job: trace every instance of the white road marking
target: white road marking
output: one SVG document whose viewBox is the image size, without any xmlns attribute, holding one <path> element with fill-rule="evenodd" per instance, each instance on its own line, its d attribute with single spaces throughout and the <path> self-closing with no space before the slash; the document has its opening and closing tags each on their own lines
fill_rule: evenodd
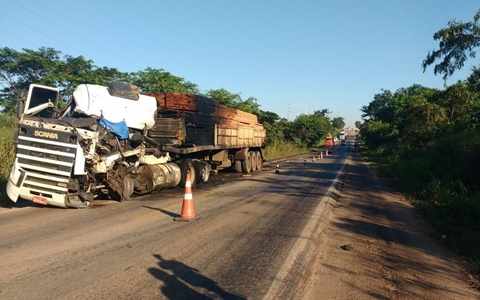
<svg viewBox="0 0 480 300">
<path fill-rule="evenodd" d="M 288 288 L 287 278 L 302 255 L 304 255 L 311 240 L 321 232 L 323 228 L 319 228 L 319 223 L 326 220 L 317 216 L 321 216 L 328 210 L 328 206 L 332 203 L 329 200 L 335 189 L 336 184 L 339 182 L 339 178 L 343 172 L 347 159 L 346 156 L 343 160 L 342 166 L 337 173 L 335 178 L 329 187 L 325 195 L 321 198 L 312 215 L 305 226 L 300 235 L 305 238 L 297 239 L 289 253 L 285 261 L 276 275 L 267 293 L 265 294 L 264 299 L 279 299 L 285 288 Z"/>
</svg>

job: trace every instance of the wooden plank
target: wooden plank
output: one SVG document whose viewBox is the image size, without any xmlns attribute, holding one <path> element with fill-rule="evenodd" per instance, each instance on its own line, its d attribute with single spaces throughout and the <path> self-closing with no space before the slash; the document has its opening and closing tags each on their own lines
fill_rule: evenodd
<svg viewBox="0 0 480 300">
<path fill-rule="evenodd" d="M 180 118 L 184 120 L 186 133 L 185 142 L 188 145 L 219 145 L 231 147 L 240 146 L 261 146 L 265 138 L 265 128 L 259 123 L 256 115 L 221 105 L 209 98 L 202 96 L 178 93 L 155 93 L 150 95 L 156 97 L 158 110 L 157 111 L 158 117 Z M 164 125 L 153 130 L 152 134 L 162 132 L 172 137 L 173 133 Z"/>
<path fill-rule="evenodd" d="M 258 124 L 258 119 L 256 115 L 216 103 L 213 99 L 198 95 L 185 94 L 179 93 L 151 93 L 150 95 L 156 98 L 159 110 L 174 110 L 195 112 L 221 118 L 233 120 L 242 123 L 253 125 Z"/>
</svg>

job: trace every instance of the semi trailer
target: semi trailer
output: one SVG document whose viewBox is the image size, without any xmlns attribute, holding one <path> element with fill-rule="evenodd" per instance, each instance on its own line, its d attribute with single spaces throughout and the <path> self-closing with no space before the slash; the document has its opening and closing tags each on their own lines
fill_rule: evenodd
<svg viewBox="0 0 480 300">
<path fill-rule="evenodd" d="M 21 198 L 40 204 L 62 207 L 82 208 L 89 207 L 95 199 L 112 198 L 122 201 L 131 199 L 131 197 L 183 184 L 188 171 L 194 184 L 208 182 L 211 173 L 226 168 L 232 168 L 238 172 L 250 173 L 261 169 L 264 159 L 262 153 L 265 140 L 265 130 L 255 115 L 221 105 L 206 96 L 175 93 L 141 93 L 137 87 L 123 82 L 115 82 L 107 86 L 84 84 L 78 85 L 70 96 L 60 95 L 58 88 L 31 83 L 26 99 L 18 99 L 17 114 L 16 154 L 7 185 L 7 196 L 14 202 Z M 56 105 L 58 101 L 64 105 Z"/>
</svg>

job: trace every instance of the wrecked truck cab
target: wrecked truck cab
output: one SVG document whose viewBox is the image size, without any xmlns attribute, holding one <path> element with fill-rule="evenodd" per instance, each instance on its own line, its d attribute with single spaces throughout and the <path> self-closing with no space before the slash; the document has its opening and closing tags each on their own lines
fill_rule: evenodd
<svg viewBox="0 0 480 300">
<path fill-rule="evenodd" d="M 145 190 L 145 181 L 132 179 L 151 176 L 152 172 L 158 177 L 154 184 L 148 184 L 149 188 L 174 186 L 178 184 L 179 168 L 169 162 L 171 158 L 166 153 L 146 147 L 143 133 L 154 125 L 157 106 L 155 97 L 132 93 L 129 95 L 124 85 L 107 87 L 97 85 L 83 84 L 76 88 L 67 107 L 62 111 L 58 110 L 54 103 L 59 97 L 58 89 L 45 86 L 32 84 L 19 115 L 16 155 L 7 186 L 8 197 L 14 202 L 21 198 L 33 201 L 39 204 L 78 208 L 87 207 L 96 195 L 103 194 L 117 197 L 121 200 L 129 199 L 136 185 L 140 191 Z M 164 167 L 150 170 L 142 165 L 164 164 Z"/>
<path fill-rule="evenodd" d="M 86 175 L 85 162 L 85 152 L 81 145 L 78 130 L 71 127 L 62 125 L 47 119 L 25 116 L 19 121 L 15 160 L 7 184 L 7 193 L 10 199 L 15 202 L 20 198 L 30 200 L 39 204 L 67 207 L 86 207 L 89 203 L 78 199 L 78 193 L 74 192 L 73 182 L 79 177 Z M 83 136 L 95 137 L 95 132 L 81 130 Z"/>
</svg>

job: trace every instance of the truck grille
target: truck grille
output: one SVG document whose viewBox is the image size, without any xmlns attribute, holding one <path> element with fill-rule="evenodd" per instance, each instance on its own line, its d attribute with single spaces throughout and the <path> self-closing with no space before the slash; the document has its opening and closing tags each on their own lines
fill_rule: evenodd
<svg viewBox="0 0 480 300">
<path fill-rule="evenodd" d="M 75 160 L 76 144 L 56 141 L 42 138 L 30 137 L 32 136 L 19 135 L 16 152 L 17 162 L 20 167 L 26 172 L 26 176 L 23 182 L 23 186 L 30 189 L 34 192 L 40 193 L 43 195 L 51 193 L 63 194 L 68 192 L 67 185 L 70 179 Z"/>
</svg>

